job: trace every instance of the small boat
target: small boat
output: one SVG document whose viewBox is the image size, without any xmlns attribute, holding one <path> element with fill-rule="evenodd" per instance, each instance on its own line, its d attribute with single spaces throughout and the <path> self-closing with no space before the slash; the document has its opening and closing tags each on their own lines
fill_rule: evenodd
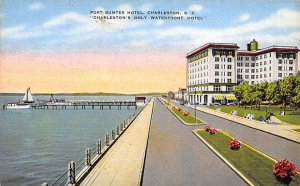
<svg viewBox="0 0 300 186">
<path fill-rule="evenodd" d="M 27 88 L 26 92 L 22 100 L 23 102 L 8 103 L 4 105 L 3 104 L 3 109 L 30 109 L 32 104 L 35 102 L 31 93 L 30 87 L 28 88 Z"/>
</svg>

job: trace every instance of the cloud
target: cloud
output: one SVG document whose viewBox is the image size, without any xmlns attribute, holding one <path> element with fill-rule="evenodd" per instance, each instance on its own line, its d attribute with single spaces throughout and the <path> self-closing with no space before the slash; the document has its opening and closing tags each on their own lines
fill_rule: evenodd
<svg viewBox="0 0 300 186">
<path fill-rule="evenodd" d="M 30 10 L 39 10 L 45 8 L 45 5 L 41 2 L 37 2 L 30 4 L 28 8 Z"/>
<path fill-rule="evenodd" d="M 140 10 L 145 12 L 151 10 L 153 7 L 153 5 L 149 3 L 145 3 L 147 4 L 143 4 L 140 8 Z"/>
<path fill-rule="evenodd" d="M 243 13 L 245 14 L 241 14 L 239 17 L 238 21 L 243 22 L 249 20 L 250 16 L 250 14 L 248 13 Z"/>
<path fill-rule="evenodd" d="M 164 21 L 162 20 L 157 20 L 153 23 L 157 26 L 160 26 L 164 24 Z"/>
<path fill-rule="evenodd" d="M 11 36 L 16 34 L 22 31 L 26 28 L 26 25 L 22 24 L 23 25 L 19 25 L 11 27 L 1 29 L 1 37 L 3 38 Z"/>
<path fill-rule="evenodd" d="M 68 23 L 72 22 L 83 23 L 89 21 L 86 17 L 74 12 L 68 12 L 61 15 L 54 17 L 47 21 L 43 24 L 43 27 L 48 28 L 53 27 L 62 26 Z"/>
<path fill-rule="evenodd" d="M 203 6 L 199 4 L 193 4 L 189 6 L 189 10 L 192 11 L 199 12 L 203 10 Z"/>
<path fill-rule="evenodd" d="M 149 40 L 135 40 L 130 42 L 130 46 L 137 47 L 144 47 L 150 44 L 152 41 L 148 39 Z"/>
</svg>

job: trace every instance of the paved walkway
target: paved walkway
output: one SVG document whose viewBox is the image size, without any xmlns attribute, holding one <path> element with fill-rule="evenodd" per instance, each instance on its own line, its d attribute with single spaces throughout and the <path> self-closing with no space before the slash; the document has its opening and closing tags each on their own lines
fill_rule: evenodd
<svg viewBox="0 0 300 186">
<path fill-rule="evenodd" d="M 248 119 L 236 116 L 233 116 L 227 113 L 221 112 L 219 112 L 215 110 L 204 107 L 198 106 L 197 109 L 198 110 L 214 115 L 228 119 L 235 122 L 242 123 L 243 125 L 255 128 L 269 133 L 283 137 L 297 142 L 300 143 L 300 134 L 296 132 L 290 131 L 292 129 L 300 129 L 300 125 L 280 124 L 275 125 L 273 124 L 267 124 L 263 123 L 253 120 L 248 120 Z M 194 106 L 189 106 L 190 108 L 194 108 Z"/>
<path fill-rule="evenodd" d="M 153 99 L 140 114 L 136 119 L 126 131 L 116 142 L 107 153 L 93 169 L 81 184 L 82 185 L 96 186 L 101 185 L 118 185 L 127 186 L 125 185 L 135 186 L 140 184 L 141 175 L 143 168 L 145 153 L 146 149 L 150 123 L 153 105 Z"/>
<path fill-rule="evenodd" d="M 233 171 L 206 146 L 192 133 L 192 129 L 200 127 L 198 126 L 184 126 L 162 103 L 157 100 L 154 107 L 149 138 L 142 185 L 146 186 L 167 185 L 175 186 L 176 185 L 246 185 Z"/>
<path fill-rule="evenodd" d="M 200 111 L 197 111 L 197 117 L 198 117 L 205 122 L 215 127 L 228 132 L 234 137 L 246 143 L 267 154 L 275 159 L 286 159 L 292 162 L 296 165 L 298 171 L 300 167 L 300 144 L 288 140 L 256 129 L 248 127 L 245 125 L 239 124 L 235 122 L 227 120 L 227 115 L 223 118 Z M 192 113 L 194 113 L 194 109 L 189 107 L 178 105 L 180 104 L 174 103 L 178 106 L 183 107 L 188 110 Z"/>
</svg>

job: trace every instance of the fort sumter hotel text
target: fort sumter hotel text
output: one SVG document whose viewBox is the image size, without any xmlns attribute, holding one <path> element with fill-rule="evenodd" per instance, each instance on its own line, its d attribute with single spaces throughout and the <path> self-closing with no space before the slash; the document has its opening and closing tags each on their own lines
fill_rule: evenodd
<svg viewBox="0 0 300 186">
<path fill-rule="evenodd" d="M 218 103 L 225 104 L 237 101 L 233 93 L 233 86 L 234 86 L 242 82 L 253 84 L 260 83 L 265 81 L 270 82 L 282 79 L 288 76 L 294 75 L 297 73 L 298 65 L 298 47 L 288 46 L 272 46 L 261 49 L 258 48 L 258 42 L 254 40 L 247 45 L 247 50 L 237 50 L 241 47 L 234 43 L 208 43 L 188 53 L 187 56 L 186 71 L 187 87 L 189 102 L 195 104 L 205 104 Z"/>
</svg>

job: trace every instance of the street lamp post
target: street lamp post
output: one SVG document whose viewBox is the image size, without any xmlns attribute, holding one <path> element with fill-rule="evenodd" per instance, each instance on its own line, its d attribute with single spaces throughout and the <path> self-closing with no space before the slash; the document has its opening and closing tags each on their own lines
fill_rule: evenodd
<svg viewBox="0 0 300 186">
<path fill-rule="evenodd" d="M 195 125 L 197 123 L 196 110 L 196 88 L 195 90 L 195 94 L 194 97 L 195 95 L 194 99 L 195 111 Z"/>
</svg>

